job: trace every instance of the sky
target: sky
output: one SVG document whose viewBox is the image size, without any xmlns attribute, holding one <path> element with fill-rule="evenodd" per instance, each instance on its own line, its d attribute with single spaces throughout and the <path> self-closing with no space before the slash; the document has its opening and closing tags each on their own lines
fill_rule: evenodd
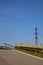
<svg viewBox="0 0 43 65">
<path fill-rule="evenodd" d="M 38 41 L 42 43 L 43 45 L 43 0 L 0 0 L 0 45 L 3 45 L 1 44 L 6 43 L 14 45 L 16 43 L 28 43 L 26 42 L 31 43 L 35 44 L 33 43 L 35 43 L 35 38 L 34 40 L 35 36 L 35 28 L 37 25 L 38 31 Z"/>
</svg>

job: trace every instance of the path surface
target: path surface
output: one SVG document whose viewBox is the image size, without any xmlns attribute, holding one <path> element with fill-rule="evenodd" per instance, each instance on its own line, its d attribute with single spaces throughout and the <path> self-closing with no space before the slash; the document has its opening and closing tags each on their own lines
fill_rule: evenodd
<svg viewBox="0 0 43 65">
<path fill-rule="evenodd" d="M 31 56 L 30 55 L 26 55 L 13 50 L 0 50 L 0 65 L 43 65 L 43 58 L 42 60 Z"/>
</svg>

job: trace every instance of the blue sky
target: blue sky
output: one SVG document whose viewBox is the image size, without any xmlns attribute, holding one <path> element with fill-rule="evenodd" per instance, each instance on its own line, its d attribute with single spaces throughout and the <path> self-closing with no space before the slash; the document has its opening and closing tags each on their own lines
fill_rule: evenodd
<svg viewBox="0 0 43 65">
<path fill-rule="evenodd" d="M 34 36 L 35 38 L 34 33 L 35 33 L 34 29 L 36 25 L 38 28 L 38 34 L 39 40 L 42 44 L 43 42 L 43 0 L 0 0 L 0 45 L 1 45 L 5 42 L 11 44 L 16 44 L 14 43 L 18 42 L 22 43 L 20 42 L 25 43 L 28 41 L 30 43 L 34 43 Z"/>
</svg>

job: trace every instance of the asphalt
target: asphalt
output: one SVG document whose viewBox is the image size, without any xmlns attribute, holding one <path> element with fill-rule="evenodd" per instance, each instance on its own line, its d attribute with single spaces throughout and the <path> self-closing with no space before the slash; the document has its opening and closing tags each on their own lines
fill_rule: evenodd
<svg viewBox="0 0 43 65">
<path fill-rule="evenodd" d="M 33 57 L 29 55 L 23 54 L 13 50 L 0 50 L 0 65 L 43 65 L 43 60 Z M 43 58 L 42 57 L 42 59 L 43 59 Z"/>
</svg>

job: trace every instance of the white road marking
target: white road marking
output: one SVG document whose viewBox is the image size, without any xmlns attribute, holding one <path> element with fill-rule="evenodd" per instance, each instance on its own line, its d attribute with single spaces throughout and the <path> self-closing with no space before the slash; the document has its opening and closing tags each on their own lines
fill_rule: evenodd
<svg viewBox="0 0 43 65">
<path fill-rule="evenodd" d="M 22 54 L 26 54 L 25 55 L 33 57 L 38 59 L 43 60 L 43 58 L 42 58 L 35 56 L 28 54 L 17 50 L 13 50 Z"/>
</svg>

